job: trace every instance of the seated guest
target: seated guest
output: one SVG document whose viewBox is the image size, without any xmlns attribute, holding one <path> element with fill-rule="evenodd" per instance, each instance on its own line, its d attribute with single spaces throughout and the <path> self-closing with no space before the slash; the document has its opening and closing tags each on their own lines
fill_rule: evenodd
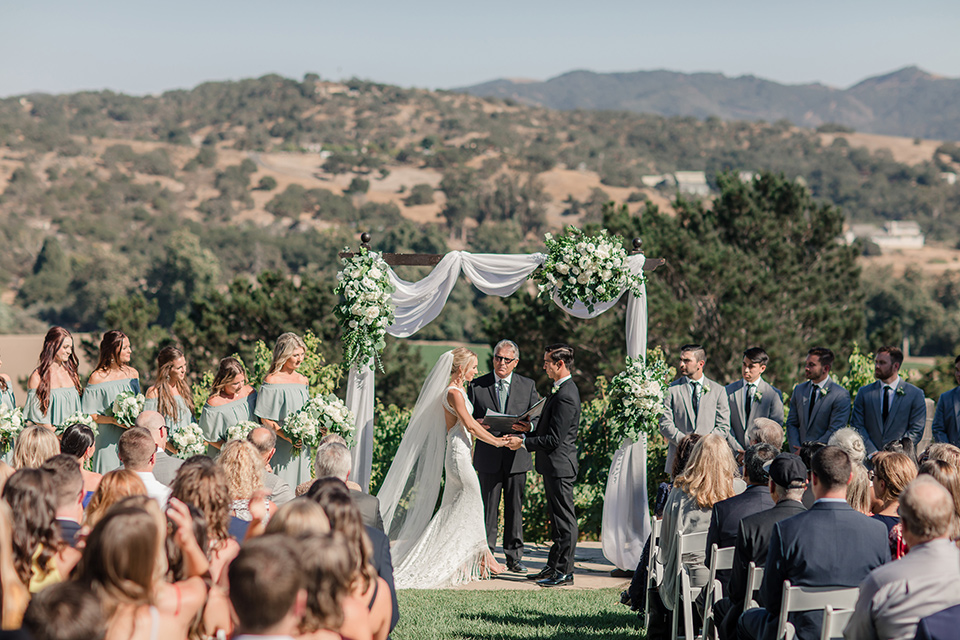
<svg viewBox="0 0 960 640">
<path fill-rule="evenodd" d="M 262 495 L 264 487 L 262 481 L 264 469 L 256 448 L 246 440 L 232 440 L 223 444 L 216 462 L 223 469 L 229 491 L 231 516 L 245 522 L 251 522 L 253 518 L 251 501 L 255 495 Z M 262 501 L 266 511 L 264 523 L 268 522 L 270 517 L 276 510 L 276 505 L 268 500 Z"/>
<path fill-rule="evenodd" d="M 960 470 L 946 462 L 939 460 L 927 460 L 920 466 L 919 475 L 929 475 L 939 482 L 951 495 L 954 507 L 954 525 L 951 531 L 950 540 L 960 539 Z"/>
<path fill-rule="evenodd" d="M 106 472 L 85 511 L 82 523 L 86 532 L 90 531 L 103 516 L 109 508 L 124 498 L 136 495 L 146 496 L 146 488 L 143 482 L 135 472 L 122 469 Z"/>
<path fill-rule="evenodd" d="M 59 441 L 52 430 L 38 425 L 32 425 L 24 428 L 17 437 L 14 447 L 12 465 L 15 470 L 30 468 L 37 469 L 47 459 L 60 453 Z"/>
<path fill-rule="evenodd" d="M 941 443 L 931 443 L 923 453 L 921 462 L 926 460 L 933 459 L 942 460 L 956 467 L 960 468 L 960 447 L 947 443 Z"/>
<path fill-rule="evenodd" d="M 238 631 L 233 640 L 250 640 L 257 637 L 268 637 L 274 640 L 291 639 L 297 634 L 307 607 L 306 580 L 294 541 L 284 535 L 268 535 L 248 542 L 229 566 L 228 574 L 230 602 L 238 622 Z"/>
<path fill-rule="evenodd" d="M 60 454 L 49 459 L 41 466 L 41 470 L 47 472 L 53 483 L 54 489 L 54 498 L 56 502 L 56 520 L 62 539 L 72 547 L 76 547 L 76 536 L 79 530 L 84 511 L 82 502 L 84 494 L 83 487 L 83 480 L 77 460 L 74 456 L 66 454 Z"/>
<path fill-rule="evenodd" d="M 87 588 L 76 582 L 71 581 L 52 585 L 33 597 L 24 615 L 23 626 L 33 640 L 104 640 L 107 632 L 106 623 L 98 598 Z"/>
<path fill-rule="evenodd" d="M 335 442 L 329 442 L 318 447 L 315 462 L 315 472 L 318 479 L 332 477 L 340 480 L 349 486 L 349 477 L 352 465 L 352 459 L 350 451 L 345 445 Z M 374 527 L 380 531 L 384 531 L 379 501 L 377 497 L 349 487 L 350 494 L 361 513 L 364 525 Z"/>
<path fill-rule="evenodd" d="M 815 453 L 827 446 L 820 442 L 813 441 L 811 442 L 804 442 L 797 453 L 805 464 L 808 471 L 811 470 L 812 460 Z M 809 482 L 802 501 L 806 509 L 810 509 L 816 499 L 813 493 L 812 486 Z"/>
<path fill-rule="evenodd" d="M 805 511 L 801 500 L 806 486 L 807 470 L 799 456 L 792 454 L 779 454 L 769 465 L 768 473 L 769 477 L 768 488 L 775 505 L 772 509 L 759 512 L 741 519 L 735 546 L 734 557 L 730 580 L 723 599 L 719 600 L 714 608 L 714 616 L 718 623 L 718 630 L 721 640 L 734 640 L 736 636 L 736 626 L 747 598 L 753 595 L 746 593 L 749 562 L 764 568 L 767 559 L 768 545 L 773 527 L 776 523 Z"/>
<path fill-rule="evenodd" d="M 77 458 L 83 481 L 83 488 L 84 492 L 83 503 L 84 508 L 89 504 L 94 492 L 102 479 L 102 475 L 84 468 L 85 464 L 92 458 L 95 450 L 95 437 L 91 428 L 84 424 L 73 424 L 66 428 L 60 439 L 60 453 L 69 454 Z"/>
<path fill-rule="evenodd" d="M 862 464 L 853 464 L 851 481 L 847 488 L 847 501 L 849 505 L 857 511 L 865 515 L 872 515 L 873 491 L 869 473 Z"/>
<path fill-rule="evenodd" d="M 873 456 L 873 502 L 872 509 L 874 513 L 872 517 L 886 524 L 890 538 L 892 559 L 899 559 L 903 554 L 902 527 L 898 527 L 900 520 L 898 511 L 900 494 L 909 482 L 916 478 L 917 468 L 913 461 L 905 454 L 880 451 Z"/>
<path fill-rule="evenodd" d="M 297 640 L 340 640 L 346 636 L 354 640 L 374 638 L 370 630 L 370 614 L 367 610 L 365 602 L 353 596 L 351 591 L 353 571 L 345 538 L 339 534 L 312 536 L 298 539 L 297 546 L 307 578 L 307 608 Z M 376 636 L 380 640 L 386 637 L 386 631 Z"/>
<path fill-rule="evenodd" d="M 324 510 L 313 499 L 302 497 L 293 500 L 278 509 L 266 528 L 265 534 L 283 533 L 293 538 L 300 538 L 312 536 L 321 536 L 330 532 L 329 520 Z"/>
<path fill-rule="evenodd" d="M 960 627 L 960 605 L 956 605 L 921 619 L 918 625 L 915 640 L 955 640 L 958 627 Z"/>
<path fill-rule="evenodd" d="M 752 425 L 748 428 L 746 436 L 749 445 L 764 443 L 773 446 L 779 450 L 783 447 L 784 431 L 782 426 L 777 422 L 769 418 L 760 417 L 755 419 Z"/>
<path fill-rule="evenodd" d="M 846 488 L 851 479 L 852 464 L 848 455 L 841 448 L 828 446 L 815 453 L 812 459 L 811 480 L 816 501 L 810 510 L 776 523 L 773 528 L 760 596 L 761 608 L 745 611 L 739 619 L 737 637 L 753 640 L 773 637 L 780 613 L 784 580 L 790 580 L 792 585 L 814 587 L 857 587 L 870 571 L 890 560 L 886 527 L 881 523 L 853 510 L 846 501 Z M 789 621 L 794 625 L 798 640 L 816 640 L 820 635 L 822 611 L 790 614 Z"/>
<path fill-rule="evenodd" d="M 152 436 L 156 445 L 156 459 L 153 474 L 160 483 L 168 486 L 172 483 L 177 471 L 184 461 L 179 458 L 168 454 L 166 450 L 168 434 L 168 429 L 165 418 L 158 411 L 143 411 L 137 417 L 135 426 L 145 428 Z"/>
<path fill-rule="evenodd" d="M 276 452 L 276 432 L 265 427 L 259 427 L 250 431 L 247 435 L 247 439 L 257 450 L 263 462 L 264 468 L 263 485 L 270 493 L 269 499 L 276 505 L 280 506 L 292 500 L 295 496 L 289 484 L 284 481 L 270 469 L 270 462 Z"/>
<path fill-rule="evenodd" d="M 921 476 L 907 485 L 900 497 L 900 515 L 903 526 L 903 538 L 910 551 L 900 560 L 874 569 L 861 584 L 859 598 L 852 616 L 844 631 L 845 640 L 910 640 L 915 637 L 919 619 L 960 603 L 960 552 L 949 539 L 954 517 L 953 501 L 947 490 L 931 477 Z"/>
<path fill-rule="evenodd" d="M 25 610 L 30 600 L 30 594 L 27 588 L 21 580 L 14 565 L 13 545 L 12 540 L 13 516 L 11 508 L 5 500 L 0 500 L 0 624 L 3 629 L 15 629 L 20 628 Z"/>
<path fill-rule="evenodd" d="M 124 469 L 135 472 L 143 482 L 147 490 L 147 495 L 157 501 L 161 508 L 165 507 L 170 494 L 170 489 L 158 481 L 152 472 L 156 461 L 156 444 L 149 431 L 141 427 L 133 427 L 123 432 L 118 442 L 118 455 Z"/>
<path fill-rule="evenodd" d="M 844 450 L 850 458 L 852 463 L 858 464 L 862 464 L 866 458 L 866 447 L 862 437 L 858 431 L 851 427 L 845 427 L 838 430 L 831 435 L 828 441 L 829 446 L 837 446 Z"/>
</svg>

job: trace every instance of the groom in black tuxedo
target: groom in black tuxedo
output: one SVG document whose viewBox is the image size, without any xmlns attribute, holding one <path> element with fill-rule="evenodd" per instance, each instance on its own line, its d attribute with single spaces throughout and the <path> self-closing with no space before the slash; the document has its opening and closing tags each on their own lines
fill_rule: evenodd
<svg viewBox="0 0 960 640">
<path fill-rule="evenodd" d="M 503 545 L 509 571 L 526 574 L 527 569 L 522 563 L 523 545 L 522 509 L 527 472 L 532 469 L 532 457 L 526 449 L 511 450 L 504 447 L 494 447 L 477 439 L 474 454 L 474 465 L 478 473 L 484 506 L 487 541 L 491 551 L 495 549 L 499 518 L 499 509 L 502 492 L 504 505 L 504 524 Z M 519 348 L 511 340 L 502 340 L 495 346 L 492 372 L 473 380 L 467 388 L 468 398 L 473 406 L 473 417 L 479 421 L 489 411 L 519 416 L 540 400 L 533 381 L 514 372 L 519 360 Z"/>
<path fill-rule="evenodd" d="M 574 361 L 574 348 L 564 344 L 555 344 L 545 348 L 543 368 L 554 383 L 551 394 L 544 406 L 535 432 L 517 437 L 511 437 L 508 446 L 516 451 L 521 445 L 531 451 L 537 451 L 536 469 L 543 477 L 551 524 L 552 544 L 545 568 L 537 574 L 529 575 L 528 579 L 536 579 L 539 586 L 550 587 L 573 583 L 574 555 L 578 531 L 574 505 L 573 487 L 578 473 L 577 448 L 576 442 L 580 418 L 580 399 L 578 390 L 569 373 Z"/>
</svg>

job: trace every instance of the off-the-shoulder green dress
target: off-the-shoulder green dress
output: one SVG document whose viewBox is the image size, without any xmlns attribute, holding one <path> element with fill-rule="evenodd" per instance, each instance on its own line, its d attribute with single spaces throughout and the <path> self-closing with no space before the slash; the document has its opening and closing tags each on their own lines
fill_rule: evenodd
<svg viewBox="0 0 960 640">
<path fill-rule="evenodd" d="M 81 397 L 74 386 L 51 389 L 49 400 L 49 405 L 46 412 L 41 411 L 36 395 L 36 389 L 29 389 L 23 414 L 24 420 L 39 424 L 47 424 L 57 427 L 61 425 L 72 415 L 81 411 Z"/>
<path fill-rule="evenodd" d="M 256 391 L 252 391 L 249 395 L 218 406 L 211 406 L 209 402 L 204 405 L 199 422 L 199 426 L 207 441 L 222 443 L 226 441 L 226 433 L 228 428 L 245 421 L 259 422 L 254 414 L 258 395 Z M 207 455 L 215 459 L 219 454 L 217 447 L 207 446 Z"/>
<path fill-rule="evenodd" d="M 182 428 L 194 422 L 193 414 L 180 395 L 174 396 L 179 415 L 176 417 L 163 415 L 170 434 L 177 432 Z M 158 398 L 147 398 L 145 401 L 144 410 L 158 411 Z"/>
<path fill-rule="evenodd" d="M 307 384 L 291 383 L 264 383 L 259 390 L 255 411 L 257 417 L 274 421 L 282 426 L 286 418 L 304 406 L 310 398 Z M 278 436 L 275 453 L 271 461 L 273 472 L 292 487 L 313 477 L 312 458 L 308 447 L 303 447 L 297 454 L 290 442 Z"/>
<path fill-rule="evenodd" d="M 108 416 L 112 414 L 112 405 L 117 396 L 122 392 L 131 391 L 136 394 L 140 393 L 140 384 L 138 378 L 126 378 L 88 385 L 85 389 L 81 404 L 82 410 L 85 414 Z M 95 445 L 96 449 L 91 462 L 93 471 L 102 474 L 120 468 L 121 464 L 117 452 L 117 443 L 125 428 L 109 423 L 98 423 L 98 432 Z"/>
</svg>

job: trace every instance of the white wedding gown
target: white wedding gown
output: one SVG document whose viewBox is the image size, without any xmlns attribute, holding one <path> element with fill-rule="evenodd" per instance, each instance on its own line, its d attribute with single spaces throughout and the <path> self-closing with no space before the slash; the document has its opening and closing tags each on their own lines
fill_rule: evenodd
<svg viewBox="0 0 960 640">
<path fill-rule="evenodd" d="M 447 431 L 444 459 L 445 484 L 440 508 L 430 521 L 427 527 L 395 568 L 394 576 L 397 589 L 437 589 L 465 583 L 487 577 L 487 568 L 493 564 L 493 558 L 487 546 L 483 512 L 483 505 L 478 477 L 471 460 L 471 436 L 459 417 L 456 424 Z M 468 413 L 473 412 L 463 387 L 449 386 L 464 396 Z M 451 414 L 455 414 L 444 393 L 442 400 L 443 408 Z M 445 423 L 436 427 L 445 428 Z"/>
</svg>

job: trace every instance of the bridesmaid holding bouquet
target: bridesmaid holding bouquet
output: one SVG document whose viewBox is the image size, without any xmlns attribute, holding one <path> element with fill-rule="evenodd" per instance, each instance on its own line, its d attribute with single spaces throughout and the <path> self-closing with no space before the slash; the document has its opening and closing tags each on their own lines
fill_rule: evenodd
<svg viewBox="0 0 960 640">
<path fill-rule="evenodd" d="M 126 428 L 110 415 L 112 405 L 117 396 L 124 391 L 139 394 L 141 390 L 138 371 L 130 365 L 132 351 L 129 339 L 121 331 L 111 330 L 104 334 L 99 347 L 99 358 L 96 367 L 90 376 L 81 403 L 83 413 L 90 414 L 98 424 L 94 453 L 91 464 L 95 473 L 101 474 L 120 468 L 121 464 L 117 452 L 117 442 Z"/>
<path fill-rule="evenodd" d="M 78 360 L 74 350 L 74 344 L 70 332 L 60 326 L 54 326 L 46 334 L 39 360 L 38 367 L 31 373 L 28 383 L 28 393 L 24 413 L 24 419 L 52 430 L 81 409 L 81 397 L 82 389 L 78 374 Z"/>
<path fill-rule="evenodd" d="M 170 345 L 160 350 L 157 359 L 158 371 L 155 384 L 147 390 L 144 411 L 157 411 L 163 415 L 169 432 L 174 433 L 193 422 L 193 404 L 191 391 L 186 381 L 186 361 L 182 351 Z"/>
<path fill-rule="evenodd" d="M 207 455 L 216 458 L 222 445 L 227 439 L 227 430 L 238 423 L 246 421 L 256 422 L 254 412 L 257 400 L 257 393 L 247 382 L 245 371 L 238 358 L 228 357 L 221 360 L 211 388 L 211 394 L 203 408 L 200 418 L 199 426 L 208 444 Z"/>
</svg>

